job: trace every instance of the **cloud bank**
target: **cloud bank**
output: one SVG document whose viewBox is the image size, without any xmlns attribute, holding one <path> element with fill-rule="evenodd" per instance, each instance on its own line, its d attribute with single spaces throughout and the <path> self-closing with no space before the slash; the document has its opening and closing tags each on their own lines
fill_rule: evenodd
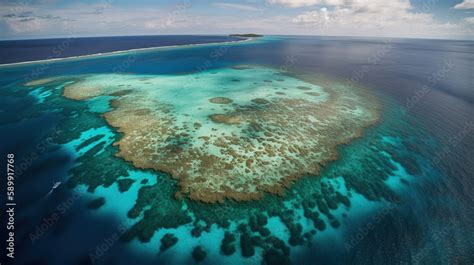
<svg viewBox="0 0 474 265">
<path fill-rule="evenodd" d="M 430 2 L 421 9 L 415 8 L 409 0 L 393 0 L 389 1 L 375 0 L 248 0 L 229 2 L 220 1 L 211 3 L 187 0 L 179 1 L 174 4 L 159 4 L 137 5 L 133 9 L 117 1 L 106 0 L 97 2 L 72 2 L 68 4 L 58 4 L 54 1 L 33 1 L 23 4 L 13 1 L 3 1 L 0 11 L 0 37 L 4 39 L 81 36 L 129 35 L 188 34 L 222 34 L 252 32 L 265 34 L 365 36 L 384 37 L 447 38 L 474 38 L 474 34 L 472 30 L 473 18 L 466 13 L 474 4 L 474 0 L 467 0 L 449 7 L 444 11 L 461 15 L 453 20 L 439 20 L 432 11 L 436 6 L 437 1 Z"/>
</svg>

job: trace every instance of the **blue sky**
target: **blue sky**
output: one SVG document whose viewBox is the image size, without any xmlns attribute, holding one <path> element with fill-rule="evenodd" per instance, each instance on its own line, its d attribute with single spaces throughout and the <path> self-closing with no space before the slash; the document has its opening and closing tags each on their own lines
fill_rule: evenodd
<svg viewBox="0 0 474 265">
<path fill-rule="evenodd" d="M 307 0 L 243 0 L 239 1 L 181 0 L 175 1 L 165 0 L 159 1 L 145 0 L 123 1 L 119 0 L 81 1 L 39 0 L 22 0 L 18 1 L 0 0 L 0 39 L 22 39 L 79 36 L 144 35 L 177 34 L 222 34 L 251 32 L 265 34 L 361 36 L 427 38 L 474 39 L 474 0 Z"/>
</svg>

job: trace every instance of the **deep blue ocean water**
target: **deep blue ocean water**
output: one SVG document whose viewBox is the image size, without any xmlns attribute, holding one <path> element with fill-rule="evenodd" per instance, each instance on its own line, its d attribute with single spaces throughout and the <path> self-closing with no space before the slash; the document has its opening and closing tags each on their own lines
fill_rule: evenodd
<svg viewBox="0 0 474 265">
<path fill-rule="evenodd" d="M 69 169 L 74 163 L 74 153 L 57 147 L 40 148 L 41 143 L 62 117 L 62 111 L 53 109 L 44 113 L 35 113 L 36 98 L 17 91 L 17 87 L 27 81 L 53 76 L 120 72 L 136 74 L 181 74 L 241 64 L 252 64 L 268 66 L 292 72 L 322 74 L 344 81 L 350 86 L 363 86 L 383 100 L 385 111 L 379 124 L 367 131 L 364 137 L 342 148 L 340 163 L 347 163 L 359 143 L 396 129 L 398 118 L 410 125 L 403 129 L 404 141 L 412 140 L 409 150 L 399 150 L 418 157 L 419 161 L 427 161 L 424 172 L 401 188 L 396 185 L 392 187 L 402 199 L 402 203 L 379 216 L 368 210 L 370 204 L 353 204 L 350 210 L 356 213 L 339 228 L 342 233 L 329 233 L 316 240 L 311 247 L 292 251 L 293 264 L 472 264 L 474 260 L 474 130 L 474 42 L 466 41 L 326 37 L 285 37 L 273 36 L 255 41 L 227 46 L 219 44 L 184 48 L 177 48 L 4 67 L 0 67 L 0 133 L 2 164 L 7 152 L 15 152 L 18 163 L 25 161 L 29 165 L 16 180 L 17 224 L 16 264 L 88 264 L 84 256 L 111 234 L 122 221 L 113 211 L 98 215 L 84 207 L 86 195 L 62 186 L 50 199 L 44 199 L 53 182 L 67 179 Z M 122 38 L 117 48 L 98 37 L 92 48 L 93 39 L 77 39 L 69 55 L 75 55 L 154 46 L 158 43 L 176 44 L 222 40 L 223 37 L 195 37 L 189 36 L 171 43 L 169 37 L 142 38 L 139 46 L 128 46 L 135 42 L 133 37 Z M 166 264 L 172 257 L 158 258 L 154 255 L 145 256 L 125 246 L 113 247 L 99 264 Z M 69 202 L 66 215 L 37 242 L 32 243 L 28 234 L 61 203 Z M 13 42 L 1 42 L 1 53 L 16 54 L 26 47 L 33 47 L 36 51 L 17 57 L 20 62 L 47 58 L 42 50 L 37 50 L 36 41 L 24 41 L 20 48 Z M 414 132 L 419 130 L 426 132 L 427 137 L 421 141 L 413 138 Z M 414 152 L 432 144 L 435 151 L 430 153 Z M 354 246 L 348 249 L 345 244 L 362 233 Z M 2 57 L 3 63 L 14 60 Z"/>
<path fill-rule="evenodd" d="M 73 36 L 66 38 L 27 40 L 16 40 L 0 41 L 0 64 L 61 58 L 119 51 L 155 47 L 192 44 L 213 43 L 239 40 L 239 37 L 223 36 L 193 36 L 171 35 L 157 36 L 109 37 L 96 37 L 80 38 Z"/>
</svg>

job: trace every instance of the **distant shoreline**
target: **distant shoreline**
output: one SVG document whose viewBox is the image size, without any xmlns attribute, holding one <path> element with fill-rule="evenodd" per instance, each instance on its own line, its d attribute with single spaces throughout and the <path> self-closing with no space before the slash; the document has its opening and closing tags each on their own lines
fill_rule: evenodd
<svg viewBox="0 0 474 265">
<path fill-rule="evenodd" d="M 108 52 L 82 55 L 66 57 L 57 58 L 45 59 L 30 61 L 18 62 L 12 63 L 0 64 L 0 68 L 4 67 L 25 65 L 29 64 L 48 63 L 64 60 L 68 60 L 79 59 L 90 57 L 97 57 L 117 54 L 131 52 L 135 51 L 136 52 L 169 48 L 188 47 L 209 45 L 222 44 L 229 44 L 239 42 L 244 42 L 252 40 L 256 38 L 250 37 L 239 37 L 243 39 L 238 40 L 218 42 L 201 43 L 191 44 L 183 44 L 162 46 L 154 47 L 138 48 Z"/>
<path fill-rule="evenodd" d="M 231 34 L 228 36 L 233 37 L 239 37 L 250 38 L 254 38 L 263 37 L 263 35 L 255 34 Z"/>
</svg>

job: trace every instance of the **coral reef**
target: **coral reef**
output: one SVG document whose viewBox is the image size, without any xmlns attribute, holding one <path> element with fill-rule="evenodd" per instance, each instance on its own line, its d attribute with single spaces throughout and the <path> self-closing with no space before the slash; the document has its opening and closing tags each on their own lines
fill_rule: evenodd
<svg viewBox="0 0 474 265">
<path fill-rule="evenodd" d="M 195 247 L 192 253 L 192 255 L 194 259 L 196 262 L 200 262 L 204 260 L 206 258 L 207 254 L 201 246 L 196 246 L 198 247 Z"/>
<path fill-rule="evenodd" d="M 233 102 L 231 99 L 224 97 L 216 97 L 209 99 L 209 102 L 217 104 L 229 104 Z"/>
<path fill-rule="evenodd" d="M 87 204 L 87 207 L 90 209 L 94 209 L 92 210 L 98 209 L 104 205 L 105 203 L 105 199 L 104 197 L 100 197 L 100 198 L 95 199 L 91 201 Z"/>
<path fill-rule="evenodd" d="M 178 242 L 178 238 L 172 234 L 168 233 L 167 233 L 161 238 L 160 243 L 161 241 L 160 250 L 162 252 L 168 249 L 173 246 Z"/>
<path fill-rule="evenodd" d="M 111 103 L 113 110 L 103 114 L 108 123 L 123 133 L 123 137 L 115 143 L 120 149 L 117 155 L 132 163 L 136 168 L 151 169 L 168 173 L 178 180 L 181 193 L 188 194 L 189 198 L 205 202 L 223 202 L 226 198 L 241 201 L 260 199 L 265 192 L 282 195 L 285 189 L 302 176 L 319 174 L 321 167 L 337 156 L 336 147 L 360 135 L 362 129 L 377 121 L 377 103 L 354 92 L 315 85 L 268 68 L 247 66 L 241 70 L 222 69 L 216 73 L 200 73 L 197 80 L 193 74 L 167 77 L 120 75 L 98 75 L 85 77 L 65 87 L 64 97 L 81 100 L 107 95 L 116 97 Z M 279 91 L 272 93 L 275 89 L 281 89 L 280 85 L 286 88 L 285 93 Z M 240 80 L 230 88 L 226 88 L 227 83 Z M 314 93 L 318 97 L 308 97 L 306 93 Z M 268 82 L 276 78 L 277 82 Z M 188 84 L 183 89 L 182 84 Z"/>
</svg>

